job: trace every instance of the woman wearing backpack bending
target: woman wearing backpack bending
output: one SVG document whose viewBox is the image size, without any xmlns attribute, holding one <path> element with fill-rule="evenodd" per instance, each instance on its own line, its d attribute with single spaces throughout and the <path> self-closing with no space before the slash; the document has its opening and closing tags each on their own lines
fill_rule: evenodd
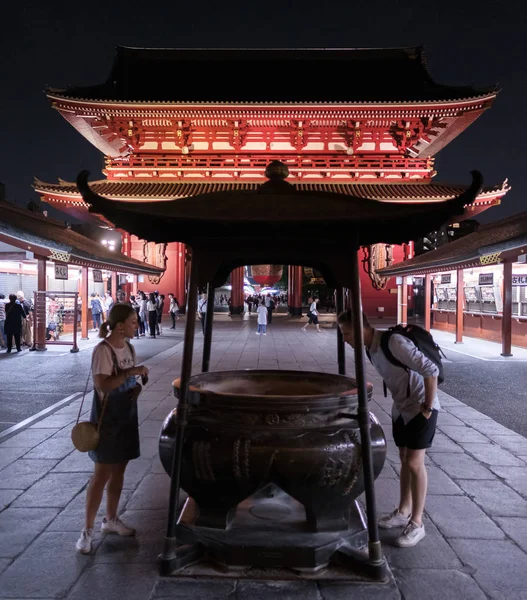
<svg viewBox="0 0 527 600">
<path fill-rule="evenodd" d="M 404 528 L 401 534 L 395 541 L 396 545 L 402 547 L 414 546 L 426 535 L 422 519 L 427 490 L 427 473 L 424 461 L 426 450 L 431 447 L 436 428 L 437 418 L 440 407 L 437 395 L 438 366 L 420 351 L 414 343 L 404 335 L 394 332 L 382 332 L 373 328 L 363 314 L 364 342 L 371 362 L 383 379 L 393 398 L 392 417 L 393 439 L 399 450 L 401 462 L 399 506 L 391 513 L 381 518 L 378 526 L 387 529 L 399 527 Z M 345 342 L 353 347 L 354 341 L 351 309 L 347 309 L 338 315 L 338 324 Z M 382 337 L 388 335 L 388 347 L 391 354 L 398 362 L 399 366 L 390 361 L 382 349 Z"/>
</svg>

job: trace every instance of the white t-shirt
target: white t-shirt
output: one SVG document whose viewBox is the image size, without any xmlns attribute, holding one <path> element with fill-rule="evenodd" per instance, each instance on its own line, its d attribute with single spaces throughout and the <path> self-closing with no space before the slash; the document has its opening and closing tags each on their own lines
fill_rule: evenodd
<svg viewBox="0 0 527 600">
<path fill-rule="evenodd" d="M 147 308 L 148 312 L 158 311 L 157 310 L 157 306 L 156 302 L 153 302 L 149 300 L 147 303 Z"/>
<path fill-rule="evenodd" d="M 114 375 L 114 364 L 111 351 L 108 342 L 101 342 L 94 350 L 92 360 L 92 370 L 93 376 L 98 375 Z M 135 366 L 134 361 L 134 357 L 127 342 L 123 348 L 118 348 L 111 346 L 116 356 L 118 365 L 121 370 L 131 368 Z"/>
<path fill-rule="evenodd" d="M 267 316 L 268 312 L 266 307 L 261 305 L 257 307 L 258 320 L 258 324 L 261 325 L 266 325 L 267 323 Z"/>
<path fill-rule="evenodd" d="M 313 315 L 317 315 L 319 314 L 317 310 L 317 304 L 316 302 L 312 302 L 310 306 L 310 311 Z"/>
</svg>

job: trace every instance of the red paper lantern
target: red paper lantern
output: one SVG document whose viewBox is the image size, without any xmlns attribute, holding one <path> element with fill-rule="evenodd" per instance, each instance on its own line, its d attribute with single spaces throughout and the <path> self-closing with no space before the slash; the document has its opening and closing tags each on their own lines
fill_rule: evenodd
<svg viewBox="0 0 527 600">
<path fill-rule="evenodd" d="M 251 267 L 252 279 L 258 284 L 262 286 L 272 286 L 282 278 L 283 266 L 281 265 L 254 265 Z"/>
</svg>

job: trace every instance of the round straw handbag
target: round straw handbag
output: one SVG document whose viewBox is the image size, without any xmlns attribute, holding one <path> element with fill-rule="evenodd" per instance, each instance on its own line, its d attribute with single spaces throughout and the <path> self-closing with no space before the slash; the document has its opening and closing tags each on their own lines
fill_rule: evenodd
<svg viewBox="0 0 527 600">
<path fill-rule="evenodd" d="M 89 421 L 79 421 L 82 411 L 83 404 L 86 394 L 88 383 L 91 373 L 91 368 L 90 371 L 79 410 L 76 423 L 72 429 L 71 434 L 71 439 L 75 448 L 81 452 L 86 452 L 97 449 L 100 439 L 100 428 L 106 407 L 107 403 L 107 395 L 104 395 L 102 401 L 101 412 L 97 425 Z"/>
</svg>

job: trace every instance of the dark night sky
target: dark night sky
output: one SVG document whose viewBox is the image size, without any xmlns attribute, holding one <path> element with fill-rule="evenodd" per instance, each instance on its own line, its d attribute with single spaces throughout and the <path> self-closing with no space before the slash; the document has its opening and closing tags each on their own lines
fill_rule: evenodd
<svg viewBox="0 0 527 600">
<path fill-rule="evenodd" d="M 482 170 L 487 184 L 499 184 L 506 176 L 513 187 L 501 206 L 484 213 L 480 221 L 494 220 L 527 209 L 523 194 L 527 187 L 525 110 L 527 95 L 527 11 L 523 0 L 496 1 L 430 1 L 355 2 L 351 0 L 244 1 L 140 2 L 133 0 L 126 2 L 84 2 L 28 0 L 0 8 L 2 27 L 0 46 L 2 52 L 0 109 L 2 133 L 0 148 L 0 179 L 6 186 L 8 199 L 22 205 L 37 197 L 30 187 L 34 176 L 53 182 L 58 177 L 72 181 L 81 169 L 87 168 L 99 179 L 102 155 L 50 107 L 42 89 L 46 86 L 90 85 L 104 81 L 111 67 L 115 45 L 158 47 L 388 47 L 425 45 L 430 70 L 436 82 L 485 86 L 498 82 L 503 88 L 494 106 L 437 156 L 438 182 L 468 183 L 471 168 Z M 243 74 L 239 74 L 239 85 L 243 87 Z"/>
</svg>

